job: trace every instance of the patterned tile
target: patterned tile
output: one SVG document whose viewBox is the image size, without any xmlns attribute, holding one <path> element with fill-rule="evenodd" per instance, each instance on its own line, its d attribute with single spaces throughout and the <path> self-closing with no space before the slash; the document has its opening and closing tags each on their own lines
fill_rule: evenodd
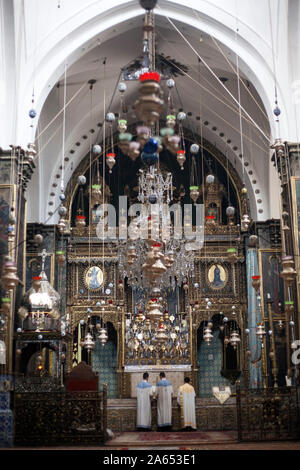
<svg viewBox="0 0 300 470">
<path fill-rule="evenodd" d="M 11 410 L 1 410 L 0 413 L 0 448 L 11 447 L 13 444 L 13 414 Z"/>
<path fill-rule="evenodd" d="M 117 347 L 112 341 L 108 341 L 103 347 L 97 340 L 95 348 L 92 353 L 92 366 L 93 370 L 99 374 L 99 389 L 101 392 L 103 383 L 107 383 L 108 387 L 108 398 L 118 398 L 118 387 L 117 364 Z"/>
<path fill-rule="evenodd" d="M 10 408 L 10 393 L 4 392 L 0 392 L 0 410 L 5 410 Z"/>
<path fill-rule="evenodd" d="M 199 395 L 201 398 L 212 397 L 212 386 L 231 386 L 229 381 L 225 378 L 221 376 L 222 358 L 222 343 L 218 336 L 219 336 L 219 332 L 215 331 L 213 335 L 213 339 L 210 346 L 207 346 L 203 340 L 198 351 L 198 362 L 199 370 L 198 374 L 199 380 L 198 379 L 199 387 Z"/>
</svg>

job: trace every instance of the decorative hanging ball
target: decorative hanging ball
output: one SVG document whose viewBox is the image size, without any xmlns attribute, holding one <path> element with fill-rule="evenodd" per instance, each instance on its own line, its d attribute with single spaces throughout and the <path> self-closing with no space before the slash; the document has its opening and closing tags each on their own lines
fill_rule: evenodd
<svg viewBox="0 0 300 470">
<path fill-rule="evenodd" d="M 175 81 L 173 79 L 168 79 L 167 82 L 168 89 L 169 87 L 170 89 L 175 87 Z"/>
<path fill-rule="evenodd" d="M 99 144 L 95 144 L 93 147 L 93 152 L 95 155 L 99 155 L 101 153 L 102 149 L 100 145 Z"/>
<path fill-rule="evenodd" d="M 273 113 L 274 111 L 274 115 L 277 117 L 280 116 L 281 112 L 280 108 L 278 106 L 274 109 Z"/>
<path fill-rule="evenodd" d="M 192 144 L 190 148 L 190 152 L 193 154 L 197 154 L 198 153 L 200 148 L 199 145 L 194 143 L 195 144 Z"/>
<path fill-rule="evenodd" d="M 43 339 L 43 335 L 38 335 L 38 339 L 41 340 Z"/>
<path fill-rule="evenodd" d="M 246 187 L 244 186 L 241 191 L 242 194 L 244 195 L 248 194 L 246 193 L 248 192 Z"/>
<path fill-rule="evenodd" d="M 226 210 L 226 215 L 229 217 L 233 216 L 235 213 L 235 208 L 231 206 L 228 206 Z"/>
<path fill-rule="evenodd" d="M 213 184 L 215 180 L 215 176 L 211 174 L 210 174 L 208 175 L 207 175 L 206 179 L 206 183 L 209 184 Z"/>
<path fill-rule="evenodd" d="M 59 197 L 61 201 L 64 201 L 65 199 L 65 194 L 63 193 L 61 193 Z"/>
<path fill-rule="evenodd" d="M 143 151 L 141 154 L 141 156 L 143 163 L 147 165 L 147 166 L 151 166 L 157 163 L 158 161 L 158 157 L 157 153 L 148 153 Z"/>
<path fill-rule="evenodd" d="M 17 334 L 18 332 L 19 334 L 22 333 L 22 329 L 20 328 L 18 328 L 17 330 Z"/>
<path fill-rule="evenodd" d="M 110 112 L 108 113 L 107 113 L 106 117 L 106 121 L 109 122 L 114 122 L 115 120 L 115 114 L 111 112 Z"/>
<path fill-rule="evenodd" d="M 84 175 L 80 175 L 80 177 L 79 175 L 77 181 L 79 185 L 85 185 L 86 183 L 86 177 Z"/>
<path fill-rule="evenodd" d="M 224 317 L 223 320 L 224 323 L 227 323 L 228 322 L 228 318 L 226 317 Z"/>
<path fill-rule="evenodd" d="M 247 328 L 246 330 L 245 328 L 245 334 L 249 334 L 250 332 L 251 331 Z"/>
<path fill-rule="evenodd" d="M 39 244 L 37 245 L 41 245 L 42 244 L 44 239 L 42 235 L 40 234 L 36 234 L 34 237 L 34 243 Z"/>
<path fill-rule="evenodd" d="M 35 110 L 33 109 L 32 108 L 29 112 L 29 116 L 32 120 L 33 119 L 35 118 L 37 114 Z"/>
<path fill-rule="evenodd" d="M 146 143 L 144 147 L 144 152 L 149 154 L 154 153 L 157 151 L 158 147 L 159 144 L 157 140 L 152 137 L 146 142 Z"/>
<path fill-rule="evenodd" d="M 62 217 L 66 215 L 67 214 L 67 210 L 65 206 L 61 205 L 58 210 L 59 215 Z"/>
<path fill-rule="evenodd" d="M 291 325 L 289 326 L 294 326 L 295 325 L 294 321 L 291 320 L 289 324 Z"/>
<path fill-rule="evenodd" d="M 118 89 L 120 93 L 124 93 L 127 89 L 127 85 L 123 82 L 121 82 L 120 84 L 119 82 Z"/>
<path fill-rule="evenodd" d="M 182 121 L 186 119 L 186 113 L 184 112 L 179 112 L 177 116 L 178 121 Z"/>
</svg>

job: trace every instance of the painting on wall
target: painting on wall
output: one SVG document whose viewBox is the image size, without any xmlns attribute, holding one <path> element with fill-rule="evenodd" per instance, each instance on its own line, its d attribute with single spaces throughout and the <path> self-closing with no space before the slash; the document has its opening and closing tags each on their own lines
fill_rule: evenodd
<svg viewBox="0 0 300 470">
<path fill-rule="evenodd" d="M 209 287 L 210 288 L 214 290 L 219 290 L 223 289 L 226 285 L 228 280 L 228 273 L 226 268 L 225 268 L 220 264 L 213 264 L 208 268 L 207 273 L 207 283 Z"/>
<path fill-rule="evenodd" d="M 281 252 L 277 250 L 271 249 L 260 249 L 259 252 L 259 263 L 261 279 L 261 292 L 264 298 L 262 304 L 262 313 L 267 312 L 267 295 L 269 294 L 273 302 L 272 308 L 275 313 L 280 314 L 282 311 L 282 307 L 284 303 L 283 293 L 284 291 L 282 278 L 280 277 L 281 265 Z"/>
</svg>

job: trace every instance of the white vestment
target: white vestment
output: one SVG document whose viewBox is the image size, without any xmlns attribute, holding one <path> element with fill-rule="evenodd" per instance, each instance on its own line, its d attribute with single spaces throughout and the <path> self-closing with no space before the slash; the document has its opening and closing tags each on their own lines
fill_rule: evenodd
<svg viewBox="0 0 300 470">
<path fill-rule="evenodd" d="M 151 429 L 152 420 L 151 407 L 152 385 L 145 380 L 144 380 L 138 384 L 137 389 L 137 427 L 140 428 Z"/>
<path fill-rule="evenodd" d="M 168 426 L 172 426 L 172 395 L 173 391 L 172 384 L 164 378 L 156 384 L 157 401 L 157 417 L 158 427 Z"/>
<path fill-rule="evenodd" d="M 178 392 L 177 401 L 180 406 L 181 416 L 181 426 L 182 428 L 186 427 L 190 427 L 196 429 L 195 402 L 195 391 L 193 387 L 187 383 L 179 388 Z"/>
</svg>

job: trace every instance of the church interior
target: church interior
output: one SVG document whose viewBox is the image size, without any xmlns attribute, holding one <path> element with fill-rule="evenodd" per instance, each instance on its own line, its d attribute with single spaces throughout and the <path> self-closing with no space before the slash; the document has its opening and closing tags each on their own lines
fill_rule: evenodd
<svg viewBox="0 0 300 470">
<path fill-rule="evenodd" d="M 0 447 L 79 446 L 112 446 L 125 448 L 137 446 L 164 445 L 157 426 L 156 384 L 162 371 L 173 385 L 172 426 L 168 439 L 175 445 L 198 446 L 204 438 L 221 444 L 272 441 L 295 442 L 299 439 L 300 285 L 300 97 L 300 6 L 297 0 L 190 1 L 182 0 L 121 0 L 103 3 L 99 0 L 1 0 L 0 106 Z M 180 435 L 181 417 L 177 401 L 177 391 L 187 377 L 194 388 L 197 432 Z M 152 388 L 152 433 L 136 433 L 137 387 L 146 371 Z"/>
</svg>

